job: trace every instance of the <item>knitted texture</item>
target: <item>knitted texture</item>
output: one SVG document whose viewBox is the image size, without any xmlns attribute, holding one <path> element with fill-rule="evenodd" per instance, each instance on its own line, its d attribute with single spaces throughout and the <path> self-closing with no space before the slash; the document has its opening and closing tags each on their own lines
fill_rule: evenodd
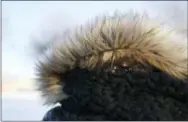
<svg viewBox="0 0 188 122">
<path fill-rule="evenodd" d="M 119 67 L 111 72 L 100 69 L 89 71 L 88 69 L 84 69 L 76 68 L 70 72 L 65 73 L 61 78 L 66 84 L 63 89 L 64 92 L 69 95 L 69 98 L 64 100 L 60 101 L 61 105 L 50 110 L 46 114 L 43 120 L 48 121 L 64 121 L 71 120 L 69 121 L 83 120 L 96 120 L 94 121 L 103 120 L 110 121 L 127 120 L 131 121 L 132 120 L 166 120 L 170 121 L 175 120 L 188 120 L 188 83 L 171 77 L 171 76 L 154 68 L 152 70 L 144 71 L 137 69 L 133 69 L 125 67 Z"/>
</svg>

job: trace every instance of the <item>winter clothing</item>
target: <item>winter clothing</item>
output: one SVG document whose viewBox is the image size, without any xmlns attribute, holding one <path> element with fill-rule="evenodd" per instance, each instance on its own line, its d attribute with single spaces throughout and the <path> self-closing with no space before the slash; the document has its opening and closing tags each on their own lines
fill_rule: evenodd
<svg viewBox="0 0 188 122">
<path fill-rule="evenodd" d="M 80 30 L 73 33 L 66 34 L 60 39 L 64 42 L 52 46 L 50 54 L 46 55 L 47 60 L 38 62 L 38 89 L 42 92 L 46 104 L 50 105 L 51 104 L 60 103 L 61 105 L 53 108 L 47 112 L 43 119 L 45 121 L 57 121 L 96 120 L 104 120 L 108 121 L 125 120 L 188 120 L 188 106 L 187 51 L 186 38 L 180 33 L 170 29 L 154 20 L 147 17 L 136 14 L 127 13 L 123 15 L 105 16 L 107 17 L 97 18 L 95 22 L 84 26 Z"/>
</svg>

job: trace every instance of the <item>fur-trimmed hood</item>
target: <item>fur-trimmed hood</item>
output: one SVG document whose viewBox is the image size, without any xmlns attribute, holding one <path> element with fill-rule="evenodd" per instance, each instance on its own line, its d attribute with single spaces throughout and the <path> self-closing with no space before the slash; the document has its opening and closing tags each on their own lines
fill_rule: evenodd
<svg viewBox="0 0 188 122">
<path fill-rule="evenodd" d="M 106 69 L 113 68 L 116 66 L 132 66 L 138 64 L 145 67 L 149 70 L 150 66 L 155 67 L 162 71 L 163 71 L 172 76 L 181 79 L 185 79 L 187 76 L 187 38 L 173 28 L 169 28 L 168 26 L 157 21 L 157 19 L 152 19 L 145 15 L 136 14 L 130 13 L 124 14 L 116 14 L 112 16 L 105 16 L 96 18 L 96 20 L 80 27 L 73 32 L 68 33 L 64 34 L 58 43 L 50 47 L 50 54 L 45 56 L 45 60 L 41 61 L 37 64 L 37 76 L 38 90 L 42 92 L 46 104 L 54 104 L 63 99 L 66 99 L 68 96 L 62 90 L 65 84 L 60 78 L 62 75 L 68 71 L 70 71 L 77 67 L 90 69 L 102 67 Z"/>
</svg>

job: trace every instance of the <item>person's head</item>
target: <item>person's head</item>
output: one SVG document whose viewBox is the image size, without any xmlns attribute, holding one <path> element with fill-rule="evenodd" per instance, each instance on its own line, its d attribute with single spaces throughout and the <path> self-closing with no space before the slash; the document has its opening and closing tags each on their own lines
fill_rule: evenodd
<svg viewBox="0 0 188 122">
<path fill-rule="evenodd" d="M 112 16 L 99 17 L 95 21 L 85 25 L 72 33 L 65 33 L 61 39 L 61 41 L 52 46 L 50 54 L 45 56 L 47 60 L 39 62 L 37 66 L 38 76 L 38 88 L 42 93 L 47 105 L 59 103 L 62 105 L 51 110 L 52 118 L 47 120 L 133 120 L 188 120 L 188 106 L 187 53 L 186 38 L 175 30 L 159 23 L 157 21 L 141 15 L 132 13 L 126 13 Z"/>
</svg>

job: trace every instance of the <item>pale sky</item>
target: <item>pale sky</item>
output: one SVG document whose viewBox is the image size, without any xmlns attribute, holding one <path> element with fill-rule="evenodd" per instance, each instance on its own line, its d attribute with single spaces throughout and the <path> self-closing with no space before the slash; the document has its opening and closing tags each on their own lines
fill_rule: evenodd
<svg viewBox="0 0 188 122">
<path fill-rule="evenodd" d="M 2 1 L 2 45 L 2 72 L 5 74 L 11 74 L 19 77 L 24 78 L 32 77 L 34 72 L 34 67 L 33 69 L 35 58 L 30 56 L 32 52 L 30 44 L 32 40 L 32 36 L 40 35 L 42 31 L 47 31 L 52 32 L 56 30 L 64 30 L 61 28 L 66 28 L 72 25 L 82 23 L 90 18 L 100 14 L 108 13 L 112 13 L 116 10 L 123 12 L 132 8 L 139 11 L 149 10 L 149 12 L 156 15 L 154 8 L 156 8 L 168 3 L 169 2 L 163 2 L 157 1 L 159 2 L 129 1 L 70 1 L 23 1 L 25 2 L 19 1 Z"/>
</svg>

